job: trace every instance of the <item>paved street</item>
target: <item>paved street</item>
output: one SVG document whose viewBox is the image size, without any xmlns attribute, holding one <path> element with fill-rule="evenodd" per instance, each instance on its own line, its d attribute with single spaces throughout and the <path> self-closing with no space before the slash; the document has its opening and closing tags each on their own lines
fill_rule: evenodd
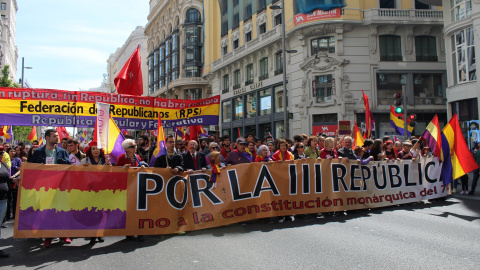
<svg viewBox="0 0 480 270">
<path fill-rule="evenodd" d="M 7 229 L 2 229 L 2 239 L 0 244 L 12 257 L 0 260 L 0 268 L 5 269 L 145 269 L 149 267 L 153 269 L 480 269 L 480 197 L 457 195 L 449 200 L 431 203 L 427 202 L 417 204 L 351 212 L 337 216 L 326 215 L 322 218 L 310 216 L 291 222 L 267 224 L 269 223 L 252 222 L 188 233 L 184 235 L 154 236 L 147 237 L 145 242 L 128 241 L 121 237 L 108 237 L 104 243 L 98 243 L 93 246 L 83 239 L 75 239 L 71 245 L 63 246 L 57 243 L 49 249 L 41 249 L 41 239 L 12 239 L 13 223 L 9 222 Z"/>
</svg>

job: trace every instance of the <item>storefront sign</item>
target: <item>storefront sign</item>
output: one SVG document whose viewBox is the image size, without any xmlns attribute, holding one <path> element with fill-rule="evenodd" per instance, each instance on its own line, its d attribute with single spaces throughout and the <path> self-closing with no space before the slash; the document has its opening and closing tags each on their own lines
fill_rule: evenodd
<svg viewBox="0 0 480 270">
<path fill-rule="evenodd" d="M 323 133 L 330 137 L 331 136 L 335 136 L 335 133 L 338 128 L 338 125 L 336 124 L 327 124 L 325 125 L 315 125 L 312 127 L 312 131 L 315 135 Z"/>
<path fill-rule="evenodd" d="M 337 9 L 333 9 L 328 11 L 316 10 L 311 13 L 307 14 L 299 14 L 295 16 L 294 17 L 294 24 L 297 25 L 309 22 L 323 19 L 336 18 L 340 18 L 341 14 L 341 11 L 338 7 Z"/>
</svg>

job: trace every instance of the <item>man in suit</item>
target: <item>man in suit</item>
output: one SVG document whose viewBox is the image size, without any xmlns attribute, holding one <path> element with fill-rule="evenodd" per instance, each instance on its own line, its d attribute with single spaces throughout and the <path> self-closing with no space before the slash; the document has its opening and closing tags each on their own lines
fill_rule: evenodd
<svg viewBox="0 0 480 270">
<path fill-rule="evenodd" d="M 200 170 L 205 171 L 207 170 L 207 165 L 206 156 L 201 152 L 196 151 L 198 145 L 196 141 L 191 139 L 188 143 L 187 148 L 188 151 L 182 153 L 184 165 L 184 169 L 188 172 L 196 171 Z"/>
<path fill-rule="evenodd" d="M 169 134 L 166 138 L 166 149 L 167 155 L 163 155 L 157 158 L 155 161 L 154 167 L 165 168 L 169 168 L 173 174 L 181 173 L 184 171 L 183 164 L 183 159 L 182 154 L 175 150 L 175 140 L 173 135 Z"/>
</svg>

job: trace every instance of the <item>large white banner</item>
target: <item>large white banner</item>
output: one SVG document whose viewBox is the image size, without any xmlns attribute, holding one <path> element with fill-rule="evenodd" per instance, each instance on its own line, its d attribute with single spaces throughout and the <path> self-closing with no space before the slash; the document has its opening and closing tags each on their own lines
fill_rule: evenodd
<svg viewBox="0 0 480 270">
<path fill-rule="evenodd" d="M 108 146 L 109 128 L 110 106 L 109 104 L 97 102 L 97 147 L 100 149 L 109 147 Z M 108 148 L 104 151 L 108 152 Z"/>
</svg>

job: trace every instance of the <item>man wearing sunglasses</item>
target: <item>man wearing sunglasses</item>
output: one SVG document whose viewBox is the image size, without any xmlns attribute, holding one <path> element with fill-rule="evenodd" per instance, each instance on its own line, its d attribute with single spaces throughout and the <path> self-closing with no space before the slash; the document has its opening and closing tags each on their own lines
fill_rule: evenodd
<svg viewBox="0 0 480 270">
<path fill-rule="evenodd" d="M 184 169 L 188 172 L 196 171 L 200 170 L 205 171 L 207 170 L 207 163 L 205 155 L 201 152 L 196 151 L 198 145 L 196 141 L 191 139 L 188 143 L 187 148 L 188 151 L 182 153 L 184 164 Z"/>
</svg>

